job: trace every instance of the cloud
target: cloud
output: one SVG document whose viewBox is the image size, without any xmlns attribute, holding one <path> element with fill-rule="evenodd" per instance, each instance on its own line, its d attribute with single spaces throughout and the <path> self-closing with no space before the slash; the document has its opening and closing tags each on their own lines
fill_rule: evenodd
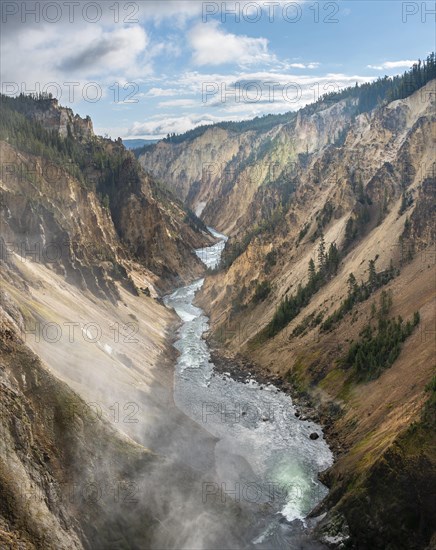
<svg viewBox="0 0 436 550">
<path fill-rule="evenodd" d="M 399 61 L 387 61 L 383 63 L 380 65 L 367 65 L 367 69 L 368 68 L 376 70 L 391 69 L 403 68 L 408 69 L 417 61 L 411 60 L 401 60 Z"/>
<path fill-rule="evenodd" d="M 175 42 L 174 37 L 167 37 L 165 42 L 162 42 L 154 45 L 151 50 L 151 54 L 153 57 L 164 56 L 171 58 L 179 57 L 182 52 L 180 45 Z"/>
<path fill-rule="evenodd" d="M 176 99 L 172 100 L 159 102 L 158 106 L 159 108 L 166 107 L 191 107 L 198 106 L 198 101 L 196 101 L 192 99 Z"/>
<path fill-rule="evenodd" d="M 262 71 L 247 71 L 223 74 L 211 73 L 201 73 L 194 71 L 182 74 L 178 81 L 181 88 L 197 95 L 199 103 L 203 103 L 207 106 L 214 105 L 221 105 L 223 109 L 227 109 L 233 103 L 242 107 L 247 103 L 253 103 L 252 99 L 257 97 L 256 90 L 262 95 L 254 102 L 261 103 L 268 103 L 270 106 L 280 104 L 288 110 L 295 108 L 290 98 L 297 96 L 306 103 L 316 101 L 320 96 L 332 91 L 337 91 L 348 86 L 369 81 L 374 78 L 358 75 L 346 75 L 342 73 L 329 73 L 321 75 L 282 72 Z"/>
<path fill-rule="evenodd" d="M 257 2 L 250 0 L 229 0 L 225 2 L 203 2 L 199 0 L 147 0 L 141 8 L 142 19 L 153 19 L 156 23 L 172 21 L 175 26 L 181 27 L 188 21 L 195 17 L 202 16 L 203 22 L 209 22 L 215 17 L 221 20 L 221 22 L 230 21 L 235 21 L 236 18 L 235 13 L 239 15 L 239 21 L 248 19 L 251 23 L 259 12 L 263 13 L 264 20 L 267 20 L 269 12 L 275 13 L 275 7 L 279 7 L 289 3 L 288 0 L 281 0 Z M 295 0 L 294 3 L 302 3 L 307 0 Z"/>
<path fill-rule="evenodd" d="M 69 99 L 68 88 L 64 88 L 60 101 L 67 106 L 71 104 L 82 114 L 91 114 L 96 125 L 106 129 L 112 125 L 116 136 L 135 130 L 135 135 L 164 135 L 169 132 L 183 132 L 198 125 L 223 120 L 239 120 L 258 115 L 294 110 L 317 99 L 321 94 L 358 82 L 372 80 L 367 77 L 320 73 L 320 63 L 302 56 L 279 59 L 272 51 L 268 38 L 232 32 L 218 20 L 224 8 L 217 2 L 218 12 L 214 19 L 201 23 L 202 3 L 197 1 L 172 0 L 139 2 L 138 23 L 126 23 L 125 18 L 132 12 L 120 4 L 119 23 L 114 24 L 114 10 L 110 9 L 111 3 L 102 3 L 103 19 L 91 24 L 79 18 L 73 25 L 68 21 L 68 8 L 63 9 L 63 19 L 54 25 L 43 20 L 37 25 L 30 21 L 23 25 L 19 16 L 2 26 L 2 82 L 26 83 L 25 91 L 37 90 L 36 82 L 42 90 L 47 83 L 62 83 L 80 82 L 73 100 Z M 97 107 L 82 94 L 86 86 L 95 82 L 101 86 L 104 110 Z M 133 98 L 140 100 L 137 104 L 116 104 L 114 97 L 118 90 L 121 103 L 132 90 L 130 82 L 138 86 Z M 382 64 L 387 68 L 409 67 L 412 61 L 389 61 Z M 211 85 L 217 92 L 204 99 L 204 85 Z M 239 0 L 240 7 L 250 8 L 250 2 Z M 84 1 L 74 11 L 81 15 Z M 261 91 L 261 99 L 256 99 L 256 89 Z M 238 89 L 242 90 L 238 99 L 234 94 Z M 302 88 L 300 95 L 292 85 Z M 270 95 L 271 85 L 274 89 L 272 101 Z M 163 109 L 159 117 L 151 116 Z M 226 9 L 230 10 L 231 3 L 227 2 Z M 41 0 L 42 6 L 49 0 Z"/>
<path fill-rule="evenodd" d="M 162 88 L 154 87 L 149 90 L 145 95 L 144 93 L 144 97 L 168 97 L 180 95 L 184 91 L 179 88 L 180 89 L 170 88 Z"/>
<path fill-rule="evenodd" d="M 146 122 L 134 122 L 127 134 L 131 137 L 145 136 L 143 137 L 161 137 L 174 132 L 177 134 L 186 132 L 200 125 L 211 124 L 224 120 L 224 118 L 214 116 L 205 114 L 195 114 L 191 115 L 186 115 L 178 117 L 164 117 L 160 116 Z"/>
<path fill-rule="evenodd" d="M 156 23 L 160 23 L 164 21 L 172 20 L 172 23 L 176 26 L 182 26 L 189 20 L 201 14 L 203 9 L 203 3 L 196 0 L 148 0 L 145 2 L 141 2 L 141 18 L 145 20 L 148 19 L 153 19 Z"/>
<path fill-rule="evenodd" d="M 140 25 L 107 28 L 97 24 L 87 27 L 76 26 L 74 32 L 59 25 L 41 25 L 37 28 L 28 28 L 24 25 L 13 39 L 3 41 L 1 73 L 2 82 L 15 83 L 23 92 L 42 91 L 50 84 L 50 91 L 65 104 L 77 104 L 85 97 L 83 91 L 90 82 L 97 82 L 103 92 L 102 97 L 111 96 L 110 88 L 116 81 L 121 85 L 133 81 L 138 82 L 151 73 L 153 59 L 147 33 Z M 71 88 L 66 83 L 74 83 L 74 93 L 70 93 Z"/>
<path fill-rule="evenodd" d="M 151 19 L 158 23 L 163 21 L 166 22 L 171 19 L 173 24 L 179 26 L 184 24 L 191 19 L 195 17 L 202 16 L 203 21 L 208 22 L 214 17 L 219 18 L 222 22 L 229 21 L 235 21 L 235 13 L 239 15 L 239 21 L 246 20 L 253 22 L 260 11 L 267 22 L 270 13 L 276 13 L 286 5 L 290 3 L 288 0 L 282 0 L 255 2 L 252 0 L 229 0 L 225 2 L 212 1 L 210 2 L 204 2 L 197 0 L 148 0 L 142 3 L 139 17 L 144 20 Z M 302 4 L 308 0 L 294 0 L 293 4 Z"/>
<path fill-rule="evenodd" d="M 313 62 L 305 64 L 303 63 L 292 63 L 288 64 L 289 69 L 290 68 L 305 69 L 315 69 L 319 67 L 320 63 L 318 62 Z"/>
<path fill-rule="evenodd" d="M 111 32 L 103 32 L 100 36 L 88 43 L 83 45 L 81 49 L 76 53 L 61 60 L 58 66 L 64 72 L 77 71 L 106 72 L 109 67 L 112 71 L 115 69 L 120 69 L 132 66 L 136 61 L 137 56 L 144 51 L 148 43 L 148 38 L 143 28 L 138 26 L 129 29 L 127 28 L 117 29 Z"/>
<path fill-rule="evenodd" d="M 219 65 L 231 63 L 241 65 L 270 62 L 273 58 L 268 52 L 268 40 L 264 38 L 254 38 L 243 35 L 235 35 L 221 30 L 216 22 L 212 22 L 205 24 L 198 24 L 190 31 L 188 39 L 193 52 L 193 63 L 200 66 L 207 65 Z"/>
</svg>

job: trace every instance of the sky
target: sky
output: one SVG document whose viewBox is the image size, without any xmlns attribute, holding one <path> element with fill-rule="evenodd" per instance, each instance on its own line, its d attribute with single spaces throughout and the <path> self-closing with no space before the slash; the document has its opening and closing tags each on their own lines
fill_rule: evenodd
<svg viewBox="0 0 436 550">
<path fill-rule="evenodd" d="M 282 113 L 300 108 L 328 92 L 383 76 L 401 73 L 419 58 L 424 58 L 435 49 L 436 2 L 357 0 L 320 1 L 246 0 L 221 2 L 181 0 L 98 1 L 74 0 L 2 1 L 1 8 L 1 76 L 2 94 L 13 95 L 20 92 L 44 91 L 52 93 L 61 103 L 83 116 L 91 115 L 96 133 L 112 137 L 157 139 L 171 133 L 182 133 L 199 125 L 228 120 L 243 120 L 270 113 Z"/>
</svg>

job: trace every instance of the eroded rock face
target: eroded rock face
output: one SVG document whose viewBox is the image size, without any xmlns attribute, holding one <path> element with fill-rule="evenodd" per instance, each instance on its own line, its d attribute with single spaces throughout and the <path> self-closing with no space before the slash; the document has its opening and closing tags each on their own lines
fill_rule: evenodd
<svg viewBox="0 0 436 550">
<path fill-rule="evenodd" d="M 44 159 L 21 153 L 3 141 L 0 145 L 0 153 L 4 162 L 12 166 L 18 166 L 19 170 L 11 172 L 2 178 L 2 236 L 8 253 L 16 253 L 26 261 L 35 261 L 49 266 L 83 289 L 88 289 L 96 295 L 116 300 L 118 295 L 112 279 L 116 273 L 116 266 L 121 264 L 127 256 L 120 243 L 108 211 L 102 207 L 95 193 L 87 190 L 74 178 L 63 169 Z"/>
<path fill-rule="evenodd" d="M 155 180 L 147 173 L 137 173 L 136 161 L 130 156 L 123 164 L 120 174 L 120 180 L 124 183 L 115 190 L 110 206 L 112 218 L 119 237 L 130 253 L 160 278 L 161 288 L 168 288 L 172 285 L 179 285 L 201 274 L 204 267 L 192 250 L 213 241 L 204 231 L 191 225 L 187 213 L 181 203 L 157 184 Z"/>
<path fill-rule="evenodd" d="M 17 116 L 23 116 L 47 130 L 56 131 L 65 141 L 53 144 L 47 135 L 40 137 L 40 143 L 17 146 L 7 142 L 0 142 L 0 152 L 2 159 L 2 199 L 0 205 L 3 237 L 8 251 L 47 265 L 81 288 L 89 290 L 96 295 L 116 302 L 119 298 L 115 283 L 119 282 L 136 292 L 128 274 L 132 263 L 139 263 L 150 272 L 155 284 L 162 290 L 174 284 L 186 282 L 201 273 L 202 265 L 192 249 L 212 242 L 204 227 L 199 229 L 192 221 L 184 207 L 167 191 L 141 169 L 133 155 L 124 148 L 120 140 L 115 142 L 95 136 L 90 118 L 82 119 L 70 110 L 59 106 L 56 100 L 34 100 L 28 98 L 9 102 L 5 107 Z M 44 146 L 50 148 L 50 154 L 30 154 L 29 150 L 44 150 Z"/>
<path fill-rule="evenodd" d="M 243 218 L 261 186 L 294 173 L 305 155 L 322 149 L 351 122 L 350 105 L 344 100 L 314 114 L 299 113 L 291 116 L 288 123 L 280 124 L 265 132 L 246 131 L 238 133 L 217 127 L 212 127 L 196 138 L 173 144 L 161 142 L 147 149 L 139 161 L 149 168 L 154 176 L 165 179 L 178 196 L 196 211 L 199 207 L 206 222 L 226 232 L 237 232 L 243 229 Z"/>
<path fill-rule="evenodd" d="M 310 194 L 323 208 L 327 197 L 321 197 L 327 187 L 342 194 L 335 199 L 344 209 L 349 208 L 349 187 L 361 180 L 367 183 L 373 176 L 384 182 L 383 165 L 392 162 L 395 167 L 393 177 L 396 189 L 387 189 L 389 199 L 405 183 L 407 159 L 401 159 L 401 147 L 407 147 L 408 134 L 412 132 L 414 124 L 422 124 L 432 113 L 432 100 L 431 88 L 435 84 L 429 83 L 425 89 L 404 100 L 399 100 L 368 113 L 356 115 L 355 100 L 349 99 L 330 104 L 320 104 L 314 113 L 310 108 L 289 116 L 289 122 L 279 124 L 265 131 L 234 131 L 213 126 L 196 137 L 174 142 L 161 142 L 148 148 L 140 158 L 140 162 L 149 168 L 154 176 L 165 179 L 178 196 L 194 209 L 202 212 L 201 216 L 208 223 L 229 234 L 243 235 L 252 225 L 264 220 L 278 207 L 285 193 Z M 419 156 L 412 155 L 411 168 L 416 167 Z M 334 215 L 341 216 L 338 204 Z"/>
<path fill-rule="evenodd" d="M 232 257 L 232 245 L 240 250 L 229 269 L 205 281 L 201 303 L 211 314 L 214 331 L 218 338 L 229 333 L 225 343 L 238 349 L 245 346 L 273 316 L 278 303 L 287 292 L 291 296 L 300 284 L 306 284 L 310 257 L 317 260 L 319 241 L 323 233 L 327 248 L 331 242 L 344 252 L 339 275 L 332 280 L 323 304 L 302 312 L 305 316 L 316 310 L 314 317 L 321 312 L 326 317 L 347 293 L 346 279 L 351 271 L 360 280 L 366 280 L 369 259 L 377 258 L 377 270 L 388 269 L 391 259 L 396 266 L 403 261 L 412 245 L 416 252 L 431 249 L 436 236 L 430 213 L 434 208 L 434 177 L 432 173 L 436 120 L 434 114 L 434 96 L 424 90 L 412 96 L 358 116 L 350 126 L 342 144 L 321 146 L 326 137 L 319 137 L 320 148 L 296 164 L 288 179 L 260 186 L 245 204 L 246 195 L 240 194 L 241 201 L 234 201 L 235 207 L 243 209 L 234 236 L 230 238 L 228 254 Z M 257 283 L 269 281 L 274 292 L 259 303 L 254 300 Z M 391 114 L 400 121 L 387 131 L 385 121 Z M 290 332 L 303 320 L 299 317 L 289 328 Z M 218 194 L 216 206 L 227 199 Z M 284 152 L 280 166 L 285 169 L 286 157 Z M 238 196 L 239 182 L 231 190 Z M 313 324 L 307 332 L 316 332 L 317 326 Z M 408 206 L 399 214 L 402 202 Z M 277 145 L 270 158 L 276 158 Z M 430 91 L 435 83 L 428 83 L 427 87 Z M 290 147 L 289 158 L 294 158 Z M 296 143 L 303 139 L 296 136 Z M 311 115 L 318 121 L 319 115 Z"/>
</svg>

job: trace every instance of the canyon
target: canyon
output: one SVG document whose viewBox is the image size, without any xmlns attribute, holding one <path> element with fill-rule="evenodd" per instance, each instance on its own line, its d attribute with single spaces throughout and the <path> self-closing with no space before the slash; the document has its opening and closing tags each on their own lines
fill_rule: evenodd
<svg viewBox="0 0 436 550">
<path fill-rule="evenodd" d="M 5 548 L 272 548 L 253 542 L 266 516 L 261 507 L 224 497 L 222 488 L 214 502 L 202 499 L 205 484 L 219 485 L 225 467 L 234 474 L 249 471 L 250 447 L 246 442 L 275 426 L 266 416 L 244 440 L 246 449 L 232 454 L 226 438 L 233 427 L 212 428 L 201 421 L 197 407 L 207 399 L 219 400 L 226 384 L 234 392 L 255 390 L 253 404 L 269 392 L 292 413 L 292 422 L 280 428 L 297 432 L 282 455 L 297 447 L 314 457 L 313 483 L 321 488 L 290 540 L 299 548 L 352 548 L 431 549 L 436 542 L 434 530 L 436 469 L 434 358 L 435 260 L 436 256 L 434 151 L 436 142 L 435 76 L 397 100 L 387 97 L 363 110 L 358 88 L 338 96 L 331 95 L 296 112 L 243 122 L 211 125 L 148 145 L 134 153 L 125 149 L 121 142 L 95 136 L 90 118 L 83 119 L 51 98 L 2 98 L 1 154 L 0 362 L 0 458 L 0 545 Z M 188 359 L 201 358 L 200 380 L 178 369 L 189 344 L 197 346 Z M 372 355 L 377 345 L 388 357 L 377 362 Z M 278 532 L 293 526 L 291 515 L 277 526 Z M 197 328 L 195 344 L 189 338 L 190 320 Z"/>
<path fill-rule="evenodd" d="M 212 319 L 207 341 L 231 363 L 241 362 L 243 371 L 256 369 L 258 375 L 287 384 L 295 397 L 316 406 L 336 455 L 335 464 L 321 477 L 332 490 L 319 511 L 328 512 L 319 529 L 335 532 L 347 523 L 357 548 L 424 548 L 432 537 L 431 518 L 435 512 L 434 494 L 427 487 L 435 485 L 434 385 L 435 231 L 435 83 L 433 79 L 414 93 L 359 114 L 355 97 L 331 100 L 289 115 L 287 122 L 266 120 L 262 131 L 249 124 L 208 127 L 146 148 L 138 158 L 158 176 L 165 174 L 176 194 L 207 222 L 229 235 L 222 268 L 209 274 L 196 301 Z M 347 352 L 371 320 L 384 291 L 392 294 L 392 316 L 407 320 L 418 310 L 421 321 L 391 367 L 363 382 L 344 364 Z M 321 271 L 320 253 L 333 245 L 340 255 L 334 270 L 282 329 L 267 337 L 279 306 L 308 286 L 308 265 L 311 258 Z M 395 270 L 395 275 L 384 288 L 374 288 L 370 297 L 354 305 L 349 314 L 333 317 L 349 295 L 349 273 L 364 286 L 374 265 L 380 274 Z"/>
</svg>

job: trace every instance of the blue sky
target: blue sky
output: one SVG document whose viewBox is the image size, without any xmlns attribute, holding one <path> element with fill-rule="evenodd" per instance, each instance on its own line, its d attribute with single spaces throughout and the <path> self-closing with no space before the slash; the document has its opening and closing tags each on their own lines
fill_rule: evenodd
<svg viewBox="0 0 436 550">
<path fill-rule="evenodd" d="M 435 2 L 369 1 L 350 0 L 289 2 L 284 0 L 209 2 L 182 0 L 175 1 L 99 2 L 80 1 L 80 5 L 72 7 L 59 0 L 57 8 L 54 1 L 26 2 L 33 12 L 26 12 L 21 2 L 14 1 L 2 3 L 1 69 L 2 91 L 11 95 L 18 91 L 47 90 L 83 116 L 88 114 L 92 117 L 96 131 L 113 137 L 154 138 L 191 129 L 197 125 L 225 120 L 239 120 L 269 113 L 280 113 L 299 108 L 325 92 L 382 76 L 401 73 L 420 57 L 424 57 L 435 48 Z"/>
</svg>

